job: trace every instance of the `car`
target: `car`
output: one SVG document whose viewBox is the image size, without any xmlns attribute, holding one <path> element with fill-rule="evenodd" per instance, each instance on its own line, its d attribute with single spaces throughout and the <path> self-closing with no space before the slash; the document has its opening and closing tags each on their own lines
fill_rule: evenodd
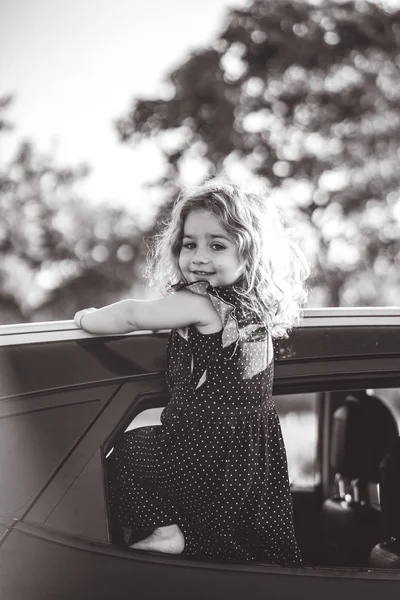
<svg viewBox="0 0 400 600">
<path fill-rule="evenodd" d="M 399 459 L 400 391 L 400 307 L 366 308 L 307 308 L 300 324 L 276 346 L 273 396 L 280 417 L 287 451 L 296 533 L 305 563 L 303 569 L 256 563 L 208 563 L 156 552 L 148 553 L 123 547 L 113 536 L 108 508 L 107 463 L 117 436 L 134 427 L 157 422 L 168 397 L 164 374 L 167 331 L 143 331 L 120 335 L 92 335 L 77 328 L 73 321 L 43 322 L 0 326 L 0 480 L 0 596 L 1 600 L 92 599 L 244 599 L 351 598 L 397 600 L 400 596 L 400 463 Z"/>
</svg>

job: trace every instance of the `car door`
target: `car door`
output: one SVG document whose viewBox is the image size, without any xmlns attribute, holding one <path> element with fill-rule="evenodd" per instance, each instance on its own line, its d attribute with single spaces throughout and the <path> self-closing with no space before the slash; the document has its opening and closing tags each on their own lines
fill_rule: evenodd
<svg viewBox="0 0 400 600">
<path fill-rule="evenodd" d="M 130 552 L 112 543 L 108 520 L 105 463 L 115 435 L 129 427 L 143 411 L 164 406 L 168 399 L 164 378 L 164 356 L 167 333 L 142 332 L 124 336 L 92 336 L 77 329 L 71 322 L 1 327 L 0 473 L 2 482 L 0 498 L 0 597 L 6 600 L 56 598 L 158 598 L 161 594 L 167 598 L 242 598 L 250 593 L 255 598 L 277 597 L 290 599 L 323 593 L 326 598 L 335 598 L 355 581 L 364 597 L 372 598 L 385 587 L 389 600 L 398 596 L 400 579 L 394 575 L 355 573 L 340 573 L 313 568 L 295 569 L 264 565 L 209 564 L 153 553 Z M 363 372 L 361 357 L 352 370 L 337 348 L 334 357 L 321 354 L 318 361 L 309 351 L 319 340 L 329 338 L 329 328 L 325 324 L 313 331 L 311 327 L 300 329 L 281 348 L 281 356 L 277 362 L 274 395 L 285 403 L 299 395 L 309 394 L 315 398 L 316 426 L 319 433 L 315 438 L 315 484 L 293 490 L 295 511 L 301 537 L 311 556 L 318 553 L 318 540 L 307 541 L 307 533 L 316 527 L 323 478 L 324 416 L 326 391 L 354 380 L 371 375 L 371 362 Z M 398 353 L 384 370 L 388 381 L 400 367 Z M 375 376 L 382 376 L 377 360 L 375 355 Z"/>
</svg>

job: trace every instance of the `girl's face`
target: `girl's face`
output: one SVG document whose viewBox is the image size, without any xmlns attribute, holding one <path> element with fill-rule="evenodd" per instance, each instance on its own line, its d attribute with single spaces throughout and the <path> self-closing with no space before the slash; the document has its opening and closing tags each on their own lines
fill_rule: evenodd
<svg viewBox="0 0 400 600">
<path fill-rule="evenodd" d="M 242 274 L 245 267 L 240 259 L 236 243 L 227 232 L 218 217 L 206 209 L 195 209 L 189 213 L 185 220 L 184 224 L 182 245 L 179 257 L 179 266 L 182 274 L 188 283 L 206 279 L 212 286 L 220 286 L 233 284 Z"/>
</svg>

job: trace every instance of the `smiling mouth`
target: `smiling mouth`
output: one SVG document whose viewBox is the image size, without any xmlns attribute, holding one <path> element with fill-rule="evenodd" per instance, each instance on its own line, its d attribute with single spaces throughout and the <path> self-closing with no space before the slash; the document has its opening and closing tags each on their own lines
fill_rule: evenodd
<svg viewBox="0 0 400 600">
<path fill-rule="evenodd" d="M 198 275 L 202 275 L 200 276 L 207 275 L 211 275 L 215 274 L 215 272 L 211 272 L 197 271 L 192 271 L 193 274 Z"/>
</svg>

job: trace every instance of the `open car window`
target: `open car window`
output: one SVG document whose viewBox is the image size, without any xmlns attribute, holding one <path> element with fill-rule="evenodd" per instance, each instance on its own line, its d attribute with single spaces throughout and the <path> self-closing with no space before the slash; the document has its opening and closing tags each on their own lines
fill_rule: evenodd
<svg viewBox="0 0 400 600">
<path fill-rule="evenodd" d="M 396 419 L 400 431 L 400 388 L 376 388 L 368 391 L 374 394 L 380 397 L 380 398 L 391 411 Z"/>
<path fill-rule="evenodd" d="M 280 419 L 281 427 L 286 449 L 291 487 L 302 488 L 311 488 L 318 484 L 320 478 L 317 469 L 317 435 L 318 429 L 317 406 L 317 392 L 281 395 L 274 396 L 275 406 Z"/>
</svg>

